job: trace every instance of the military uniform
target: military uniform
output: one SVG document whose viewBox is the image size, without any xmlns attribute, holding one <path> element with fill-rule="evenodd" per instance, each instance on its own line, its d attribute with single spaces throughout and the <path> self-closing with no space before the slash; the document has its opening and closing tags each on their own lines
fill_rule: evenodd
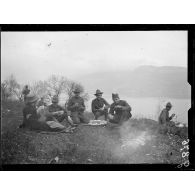
<svg viewBox="0 0 195 195">
<path fill-rule="evenodd" d="M 88 120 L 85 118 L 84 113 L 85 107 L 83 98 L 79 96 L 78 97 L 74 96 L 69 100 L 67 108 L 70 112 L 71 110 L 71 117 L 73 121 L 75 124 L 79 124 L 80 122 L 84 123 L 88 123 Z M 78 104 L 78 106 L 74 105 L 77 104 Z"/>
<path fill-rule="evenodd" d="M 57 104 L 51 104 L 48 108 L 49 112 L 50 112 L 64 111 L 65 112 L 61 115 L 53 115 L 54 118 L 57 119 L 58 122 L 62 122 L 64 119 L 68 120 L 68 116 L 66 110 L 64 108 Z"/>
<path fill-rule="evenodd" d="M 38 130 L 53 130 L 44 122 L 42 122 L 38 120 L 39 118 L 38 113 L 37 115 L 36 107 L 31 105 L 26 105 L 23 110 L 23 122 L 22 127 L 27 127 L 31 129 Z"/>
<path fill-rule="evenodd" d="M 112 115 L 113 115 L 113 119 L 110 119 L 110 122 L 113 123 L 121 124 L 126 121 L 132 116 L 130 112 L 131 112 L 131 108 L 127 102 L 123 100 L 119 100 L 119 102 L 117 103 L 112 103 L 110 109 L 109 113 Z M 116 107 L 117 105 L 122 106 L 122 108 L 118 108 Z"/>
<path fill-rule="evenodd" d="M 103 115 L 105 116 L 105 120 L 107 120 L 108 113 L 108 109 L 110 105 L 108 103 L 105 99 L 101 97 L 102 98 L 95 98 L 92 102 L 92 111 L 94 115 L 96 120 L 101 116 Z M 104 105 L 107 107 L 102 110 L 99 110 L 99 109 L 104 107 Z"/>
<path fill-rule="evenodd" d="M 159 118 L 159 124 L 165 124 L 169 123 L 172 119 L 172 117 L 169 117 L 169 112 L 165 107 L 161 112 Z"/>
</svg>

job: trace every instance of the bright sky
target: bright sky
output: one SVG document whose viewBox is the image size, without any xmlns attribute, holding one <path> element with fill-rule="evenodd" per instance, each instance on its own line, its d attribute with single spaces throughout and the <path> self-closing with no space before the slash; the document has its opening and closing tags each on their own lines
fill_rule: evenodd
<svg viewBox="0 0 195 195">
<path fill-rule="evenodd" d="M 110 69 L 118 70 L 119 69 L 128 69 L 143 65 L 166 66 L 178 66 L 187 67 L 187 31 L 128 31 L 124 32 L 116 31 L 111 32 L 107 31 L 92 32 L 88 31 L 78 32 L 1 32 L 1 76 L 2 80 L 13 73 L 20 83 L 28 83 L 32 81 L 45 79 L 52 74 L 62 75 L 73 79 L 83 74 L 87 74 L 100 71 L 107 71 Z"/>
</svg>

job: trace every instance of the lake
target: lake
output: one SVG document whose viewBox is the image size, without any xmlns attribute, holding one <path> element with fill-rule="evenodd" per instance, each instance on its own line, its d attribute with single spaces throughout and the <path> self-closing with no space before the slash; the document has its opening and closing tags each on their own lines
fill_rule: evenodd
<svg viewBox="0 0 195 195">
<path fill-rule="evenodd" d="M 147 118 L 155 120 L 157 120 L 161 110 L 165 107 L 166 103 L 169 101 L 171 102 L 173 106 L 170 112 L 170 115 L 175 112 L 176 116 L 177 117 L 174 117 L 173 121 L 178 122 L 176 121 L 188 124 L 188 110 L 190 109 L 191 105 L 191 100 L 189 99 L 182 99 L 162 98 L 134 98 L 121 96 L 120 98 L 127 101 L 131 107 L 132 108 L 132 112 L 133 118 Z M 91 111 L 91 101 L 96 97 L 91 95 L 89 101 L 85 103 L 87 111 Z M 107 96 L 102 96 L 111 104 L 112 102 L 112 98 Z M 64 104 L 64 98 L 60 98 L 60 104 Z"/>
</svg>

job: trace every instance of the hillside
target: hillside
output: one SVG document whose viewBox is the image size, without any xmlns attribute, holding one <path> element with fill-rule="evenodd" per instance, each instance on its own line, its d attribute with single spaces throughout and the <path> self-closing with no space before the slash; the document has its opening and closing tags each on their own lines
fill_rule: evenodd
<svg viewBox="0 0 195 195">
<path fill-rule="evenodd" d="M 5 164 L 52 164 L 54 163 L 61 164 L 141 164 L 146 163 L 153 164 L 179 164 L 182 162 L 182 158 L 180 150 L 182 147 L 182 141 L 186 140 L 188 130 L 186 127 L 182 128 L 173 128 L 171 134 L 167 134 L 165 128 L 162 132 L 157 122 L 149 119 L 132 119 L 121 126 L 108 125 L 104 127 L 79 125 L 72 134 L 62 133 L 58 132 L 54 133 L 44 131 L 42 132 L 35 130 L 23 129 L 17 128 L 22 121 L 22 110 L 23 104 L 19 102 L 2 102 L 2 113 L 1 144 L 2 148 L 1 152 L 2 156 L 2 164 L 1 168 L 3 168 Z"/>
<path fill-rule="evenodd" d="M 126 70 L 116 71 L 112 70 L 109 72 L 100 72 L 87 75 L 84 75 L 78 79 L 85 87 L 88 92 L 92 93 L 98 88 L 102 89 L 106 94 L 110 94 L 113 92 L 117 92 L 124 96 L 139 97 L 158 97 L 181 98 L 190 98 L 190 86 L 187 82 L 187 69 L 180 67 L 167 67 L 141 66 L 133 70 Z"/>
</svg>

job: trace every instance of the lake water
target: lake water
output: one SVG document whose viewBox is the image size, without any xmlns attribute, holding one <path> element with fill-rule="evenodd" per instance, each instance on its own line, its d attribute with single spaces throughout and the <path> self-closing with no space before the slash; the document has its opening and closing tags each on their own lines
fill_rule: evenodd
<svg viewBox="0 0 195 195">
<path fill-rule="evenodd" d="M 123 97 L 121 96 L 120 98 L 127 101 L 131 107 L 132 108 L 132 112 L 133 118 L 147 118 L 155 120 L 157 120 L 161 110 L 165 107 L 166 103 L 170 101 L 171 102 L 173 106 L 170 112 L 170 116 L 174 112 L 177 116 L 172 120 L 188 124 L 188 110 L 190 109 L 191 105 L 191 100 L 189 99 L 181 99 L 161 98 L 137 98 Z M 87 111 L 91 111 L 91 102 L 94 98 L 94 96 L 90 96 L 90 97 L 89 101 L 85 103 Z M 102 96 L 111 104 L 112 102 L 112 98 L 110 97 Z M 64 98 L 60 98 L 60 103 L 64 105 Z"/>
</svg>

